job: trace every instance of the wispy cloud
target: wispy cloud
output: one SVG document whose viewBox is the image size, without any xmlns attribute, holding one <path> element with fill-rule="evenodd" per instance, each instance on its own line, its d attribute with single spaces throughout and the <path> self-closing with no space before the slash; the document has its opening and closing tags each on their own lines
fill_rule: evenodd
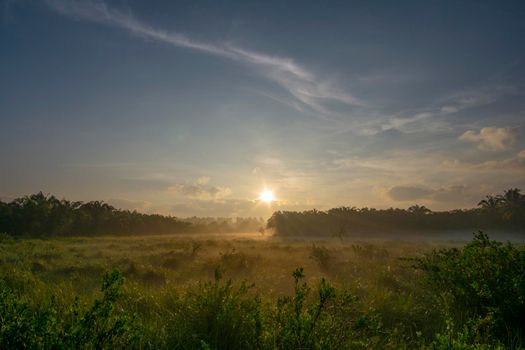
<svg viewBox="0 0 525 350">
<path fill-rule="evenodd" d="M 232 190 L 228 187 L 219 186 L 215 186 L 209 185 L 210 177 L 204 176 L 200 177 L 193 183 L 177 184 L 168 188 L 169 192 L 176 195 L 181 195 L 188 198 L 200 200 L 205 201 L 220 201 L 232 194 Z"/>
<path fill-rule="evenodd" d="M 271 81 L 280 85 L 289 93 L 291 97 L 316 113 L 321 117 L 328 117 L 332 112 L 324 105 L 331 100 L 351 106 L 365 106 L 364 102 L 352 95 L 341 90 L 329 83 L 321 80 L 312 72 L 298 64 L 293 59 L 274 56 L 249 50 L 227 43 L 206 43 L 194 40 L 180 33 L 164 31 L 149 25 L 135 18 L 130 11 L 125 12 L 108 6 L 104 1 L 90 0 L 44 0 L 53 9 L 63 15 L 75 18 L 97 22 L 118 27 L 142 38 L 166 43 L 177 47 L 189 49 L 247 64 Z"/>
<path fill-rule="evenodd" d="M 453 93 L 440 99 L 431 105 L 426 107 L 406 110 L 387 116 L 378 116 L 368 126 L 363 129 L 365 134 L 373 135 L 385 131 L 393 129 L 405 132 L 411 132 L 420 131 L 421 128 L 428 129 L 438 129 L 447 127 L 445 120 L 446 117 L 468 109 L 488 105 L 493 103 L 505 96 L 520 94 L 519 90 L 512 86 L 497 84 L 489 85 L 468 89 Z M 433 120 L 432 128 L 429 127 L 429 120 Z"/>
<path fill-rule="evenodd" d="M 416 107 L 410 107 L 399 111 L 385 112 L 385 106 L 373 104 L 358 97 L 315 73 L 290 58 L 253 51 L 228 42 L 201 42 L 181 33 L 164 30 L 139 20 L 128 10 L 118 9 L 101 0 L 45 0 L 49 7 L 61 14 L 68 17 L 100 23 L 122 29 L 138 37 L 232 61 L 245 66 L 266 79 L 283 88 L 282 93 L 275 91 L 258 93 L 307 115 L 321 119 L 325 125 L 325 130 L 334 135 L 356 132 L 363 135 L 376 135 L 392 129 L 407 133 L 426 131 L 440 132 L 452 130 L 448 117 L 468 109 L 490 104 L 505 96 L 519 93 L 515 87 L 504 84 L 492 83 L 458 91 L 438 99 L 429 105 Z"/>
<path fill-rule="evenodd" d="M 336 134 L 357 131 L 362 134 L 373 135 L 392 129 L 408 132 L 414 132 L 423 129 L 440 129 L 448 127 L 444 117 L 471 108 L 492 103 L 504 95 L 517 93 L 511 86 L 490 86 L 457 92 L 444 98 L 432 105 L 419 108 L 411 108 L 398 112 L 388 113 L 380 112 L 381 106 L 373 105 L 329 81 L 289 58 L 253 51 L 228 42 L 217 42 L 209 43 L 196 40 L 181 33 L 163 30 L 138 19 L 128 10 L 118 9 L 101 0 L 45 0 L 49 7 L 64 16 L 101 23 L 123 29 L 136 36 L 147 40 L 151 40 L 233 61 L 248 67 L 268 80 L 282 87 L 286 93 L 280 96 L 264 93 L 267 97 L 280 102 L 301 112 L 332 122 L 332 131 Z M 334 108 L 333 102 L 346 106 L 346 111 Z"/>
<path fill-rule="evenodd" d="M 424 198 L 429 196 L 433 191 L 427 188 L 418 187 L 412 186 L 394 186 L 387 193 L 390 198 L 396 201 L 412 201 Z"/>
</svg>

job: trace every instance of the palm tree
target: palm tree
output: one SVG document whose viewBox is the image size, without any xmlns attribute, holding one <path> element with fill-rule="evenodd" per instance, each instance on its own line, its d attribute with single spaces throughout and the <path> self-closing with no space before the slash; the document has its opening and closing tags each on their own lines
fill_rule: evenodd
<svg viewBox="0 0 525 350">
<path fill-rule="evenodd" d="M 521 190 L 517 188 L 513 188 L 505 191 L 502 197 L 502 199 L 506 206 L 510 206 L 510 207 L 523 205 L 525 202 L 525 196 L 521 194 Z"/>
<path fill-rule="evenodd" d="M 521 190 L 517 188 L 513 188 L 505 191 L 501 198 L 502 203 L 504 211 L 503 216 L 504 219 L 515 224 L 519 224 L 519 221 L 524 221 L 525 213 L 525 195 L 520 194 Z"/>
<path fill-rule="evenodd" d="M 425 215 L 431 213 L 431 210 L 424 206 L 417 205 L 413 205 L 407 209 L 407 211 L 414 214 Z"/>
<path fill-rule="evenodd" d="M 497 210 L 501 205 L 502 204 L 502 200 L 501 196 L 497 196 L 487 195 L 485 198 L 478 203 L 478 206 L 481 206 L 482 209 L 493 212 Z"/>
</svg>

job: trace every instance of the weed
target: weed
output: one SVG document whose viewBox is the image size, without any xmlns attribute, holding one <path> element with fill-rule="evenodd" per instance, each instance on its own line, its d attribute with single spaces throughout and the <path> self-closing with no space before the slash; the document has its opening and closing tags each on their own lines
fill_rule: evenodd
<svg viewBox="0 0 525 350">
<path fill-rule="evenodd" d="M 330 252 L 327 248 L 323 246 L 319 246 L 314 243 L 312 243 L 312 245 L 309 257 L 315 261 L 318 265 L 321 270 L 325 272 L 329 271 L 330 269 L 333 258 Z"/>
</svg>

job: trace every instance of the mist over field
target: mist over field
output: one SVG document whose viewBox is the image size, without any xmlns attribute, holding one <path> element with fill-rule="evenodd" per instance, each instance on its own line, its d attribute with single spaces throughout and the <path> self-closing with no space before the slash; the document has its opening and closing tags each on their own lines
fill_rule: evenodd
<svg viewBox="0 0 525 350">
<path fill-rule="evenodd" d="M 0 0 L 0 349 L 324 349 L 525 350 L 525 28 L 524 1 L 397 1 L 75 0 Z"/>
<path fill-rule="evenodd" d="M 255 218 L 177 218 L 119 209 L 100 201 L 74 202 L 39 193 L 0 203 L 0 267 L 2 300 L 0 304 L 0 344 L 7 348 L 57 347 L 66 348 L 126 348 L 307 349 L 328 348 L 368 349 L 373 348 L 464 349 L 521 348 L 525 310 L 522 296 L 525 291 L 525 250 L 524 239 L 525 197 L 519 189 L 510 189 L 497 196 L 486 196 L 474 209 L 436 212 L 415 204 L 406 210 L 341 207 L 326 211 L 276 212 L 266 221 Z M 492 230 L 491 239 L 482 229 Z"/>
</svg>

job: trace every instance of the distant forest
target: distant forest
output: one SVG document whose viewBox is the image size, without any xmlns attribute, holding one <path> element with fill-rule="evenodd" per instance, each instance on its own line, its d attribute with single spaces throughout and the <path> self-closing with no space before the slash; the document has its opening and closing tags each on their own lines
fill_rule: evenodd
<svg viewBox="0 0 525 350">
<path fill-rule="evenodd" d="M 15 199 L 10 202 L 0 202 L 0 233 L 4 232 L 16 237 L 30 236 L 36 237 L 71 236 L 166 234 L 183 233 L 212 233 L 263 232 L 265 227 L 280 236 L 287 237 L 309 236 L 314 237 L 345 237 L 359 234 L 378 233 L 467 230 L 514 231 L 525 232 L 525 198 L 520 189 L 515 188 L 507 190 L 502 194 L 494 196 L 489 195 L 480 201 L 477 208 L 435 212 L 423 206 L 415 205 L 405 209 L 390 208 L 381 210 L 369 208 L 342 207 L 321 211 L 315 209 L 301 212 L 287 211 L 276 211 L 265 224 L 262 218 L 203 218 L 195 217 L 183 219 L 155 214 L 145 214 L 134 211 L 122 210 L 100 201 L 80 202 L 70 201 L 39 193 Z"/>
<path fill-rule="evenodd" d="M 121 210 L 101 201 L 80 202 L 61 199 L 39 192 L 39 193 L 18 198 L 8 203 L 0 201 L 0 233 L 5 233 L 18 237 L 24 236 L 39 237 L 66 236 L 125 235 L 158 234 L 189 233 L 218 233 L 251 232 L 260 230 L 266 224 L 262 218 L 200 218 L 194 217 L 182 220 L 174 217 L 155 214 L 145 214 L 134 211 Z"/>
<path fill-rule="evenodd" d="M 372 233 L 382 233 L 436 231 L 471 230 L 510 231 L 525 232 L 525 198 L 520 189 L 512 188 L 497 196 L 489 195 L 479 202 L 477 208 L 434 212 L 424 206 L 416 205 L 404 209 L 393 208 L 381 210 L 370 208 L 340 207 L 324 211 L 320 211 L 315 209 L 301 212 L 287 211 L 276 211 L 267 222 L 267 228 L 274 230 L 277 235 L 292 237 L 302 236 L 321 237 L 332 236 L 341 238 L 354 235 Z"/>
</svg>

